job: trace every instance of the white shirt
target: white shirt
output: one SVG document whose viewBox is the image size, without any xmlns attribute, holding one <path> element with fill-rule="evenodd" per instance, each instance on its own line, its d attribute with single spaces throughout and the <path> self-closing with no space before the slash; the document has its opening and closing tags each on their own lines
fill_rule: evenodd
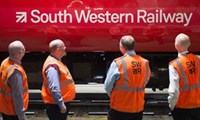
<svg viewBox="0 0 200 120">
<path fill-rule="evenodd" d="M 178 73 L 172 65 L 169 65 L 169 78 L 170 82 L 168 90 L 169 95 L 168 98 L 169 106 L 171 110 L 173 110 L 178 100 L 179 92 L 179 77 Z M 188 52 L 189 51 L 185 51 L 180 53 L 179 52 L 178 57 L 180 57 L 185 56 Z"/>
</svg>

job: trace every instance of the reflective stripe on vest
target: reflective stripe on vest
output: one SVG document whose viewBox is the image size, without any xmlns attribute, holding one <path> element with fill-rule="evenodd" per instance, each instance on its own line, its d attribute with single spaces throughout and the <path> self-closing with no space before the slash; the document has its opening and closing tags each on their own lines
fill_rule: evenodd
<svg viewBox="0 0 200 120">
<path fill-rule="evenodd" d="M 116 89 L 123 91 L 138 92 L 143 91 L 145 88 L 145 86 L 148 81 L 148 72 L 149 74 L 148 64 L 146 64 L 146 71 L 147 69 L 145 76 L 145 80 L 142 86 L 140 87 L 129 87 L 128 84 L 128 73 L 126 67 L 127 69 L 124 58 L 119 59 L 121 60 L 122 65 L 124 72 L 124 85 L 122 86 L 116 85 L 115 88 Z"/>
<path fill-rule="evenodd" d="M 0 89 L 0 93 L 4 95 L 4 96 L 11 97 L 12 95 L 13 94 L 9 93 L 2 89 Z M 28 87 L 27 87 L 23 89 L 23 93 L 27 92 L 28 91 Z"/>
<path fill-rule="evenodd" d="M 2 89 L 0 89 L 0 94 L 3 94 L 4 96 L 11 97 L 11 93 L 9 93 Z"/>
<path fill-rule="evenodd" d="M 180 88 L 180 91 L 188 91 L 194 89 L 200 88 L 200 78 L 199 76 L 198 83 L 199 84 L 192 85 L 188 85 L 188 81 L 186 75 L 186 73 L 185 73 L 181 64 L 179 61 L 180 60 L 176 60 L 175 62 L 178 66 L 182 75 L 183 79 L 183 88 Z M 199 62 L 200 64 L 200 58 L 198 57 L 197 57 Z M 199 73 L 200 71 L 200 65 L 199 67 Z"/>
<path fill-rule="evenodd" d="M 73 80 L 67 80 L 69 81 L 65 81 L 60 83 L 60 87 L 63 87 L 68 85 L 74 82 Z M 43 83 L 43 86 L 48 87 L 48 83 Z"/>
<path fill-rule="evenodd" d="M 6 73 L 5 79 L 4 80 L 4 84 L 6 82 L 8 78 L 7 77 L 10 72 L 17 66 L 15 64 L 10 67 L 8 69 Z M 7 92 L 3 89 L 0 88 L 0 93 L 4 95 L 5 96 L 10 97 L 13 95 L 11 93 Z M 28 87 L 24 88 L 23 89 L 23 93 L 27 92 L 28 91 Z"/>
<path fill-rule="evenodd" d="M 11 66 L 8 70 L 6 74 L 7 76 L 8 74 L 11 70 L 13 70 L 16 65 L 15 64 Z"/>
<path fill-rule="evenodd" d="M 11 71 L 12 70 L 14 69 L 16 65 L 15 64 L 13 65 L 9 68 L 8 69 L 5 76 L 3 80 L 4 83 L 7 83 L 7 79 L 9 79 L 7 77 L 8 75 Z"/>
</svg>

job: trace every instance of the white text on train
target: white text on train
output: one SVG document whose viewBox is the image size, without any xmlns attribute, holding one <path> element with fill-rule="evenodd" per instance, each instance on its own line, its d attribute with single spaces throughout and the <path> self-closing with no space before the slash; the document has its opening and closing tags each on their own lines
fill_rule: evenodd
<svg viewBox="0 0 200 120">
<path fill-rule="evenodd" d="M 32 10 L 31 14 L 32 16 L 31 21 L 34 23 L 40 23 L 38 22 L 47 23 L 72 23 L 72 15 L 65 10 L 64 11 L 60 11 L 57 13 L 52 14 L 54 13 L 40 13 L 40 11 L 35 9 L 36 10 Z"/>
<path fill-rule="evenodd" d="M 138 10 L 137 13 L 137 22 L 140 23 L 142 22 L 147 23 L 177 23 L 185 25 L 183 26 L 188 26 L 188 24 L 189 24 L 192 17 L 193 13 L 188 14 L 186 13 L 165 13 L 161 10 L 155 10 L 157 11 L 153 13 L 149 12 L 145 11 L 147 10 Z"/>
<path fill-rule="evenodd" d="M 82 23 L 82 24 L 86 23 L 96 24 L 94 23 L 104 24 L 108 24 L 129 23 L 133 23 L 138 24 L 136 23 L 153 24 L 159 24 L 157 23 L 166 24 L 179 24 L 184 26 L 188 26 L 192 18 L 193 14 L 192 12 L 188 13 L 181 11 L 183 12 L 165 12 L 161 9 L 151 10 L 146 11 L 148 10 L 137 9 L 139 10 L 129 12 L 117 11 L 111 10 L 113 11 L 108 11 L 108 10 L 97 12 L 90 10 L 76 10 L 72 11 L 62 10 L 52 13 L 53 12 L 42 12 L 39 10 L 35 9 L 31 11 L 31 19 L 30 19 L 32 23 L 79 23 L 77 24 Z"/>
<path fill-rule="evenodd" d="M 131 13 L 112 13 L 108 11 L 106 11 L 103 13 L 91 13 L 91 10 L 89 10 L 86 12 L 83 10 L 80 11 L 82 12 L 79 12 L 75 10 L 75 13 L 77 20 L 78 23 L 84 22 L 85 23 L 90 23 L 88 22 L 95 23 L 134 23 L 134 15 Z"/>
</svg>

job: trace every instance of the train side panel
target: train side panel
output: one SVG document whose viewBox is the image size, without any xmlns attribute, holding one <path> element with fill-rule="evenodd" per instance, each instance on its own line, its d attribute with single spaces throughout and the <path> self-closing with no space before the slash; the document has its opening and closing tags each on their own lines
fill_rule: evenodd
<svg viewBox="0 0 200 120">
<path fill-rule="evenodd" d="M 51 40 L 58 38 L 62 39 L 67 46 L 67 56 L 63 58 L 63 62 L 68 65 L 76 83 L 82 83 L 86 84 L 92 82 L 103 83 L 108 67 L 114 58 L 121 56 L 118 46 L 119 40 L 123 35 L 129 34 L 134 36 L 136 40 L 136 52 L 150 61 L 152 72 L 150 83 L 148 85 L 149 88 L 167 88 L 169 83 L 168 76 L 168 63 L 177 56 L 174 46 L 174 37 L 181 32 L 188 34 L 191 38 L 192 43 L 189 52 L 200 53 L 199 45 L 200 31 L 200 0 L 194 0 L 187 1 L 179 0 L 169 0 L 165 1 L 161 0 L 118 0 L 117 2 L 113 0 L 66 0 L 31 0 L 27 1 L 23 0 L 1 0 L 0 3 L 0 61 L 1 61 L 8 56 L 7 47 L 10 42 L 17 39 L 22 41 L 26 47 L 27 53 L 23 60 L 23 65 L 27 72 L 30 84 L 30 88 L 40 88 L 42 84 L 41 71 L 42 65 L 45 59 L 48 55 L 48 45 Z"/>
</svg>

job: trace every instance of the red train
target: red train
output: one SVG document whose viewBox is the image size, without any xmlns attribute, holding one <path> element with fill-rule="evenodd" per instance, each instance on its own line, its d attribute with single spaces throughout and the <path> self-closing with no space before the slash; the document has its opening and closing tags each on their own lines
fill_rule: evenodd
<svg viewBox="0 0 200 120">
<path fill-rule="evenodd" d="M 21 40 L 26 47 L 27 53 L 23 61 L 24 66 L 28 74 L 31 88 L 39 88 L 42 82 L 41 77 L 41 68 L 44 60 L 48 54 L 48 44 L 52 39 L 59 38 L 63 40 L 67 46 L 68 55 L 62 59 L 69 67 L 76 82 L 77 83 L 87 83 L 92 81 L 102 83 L 104 79 L 108 67 L 113 59 L 121 55 L 118 48 L 119 39 L 123 35 L 128 34 L 133 35 L 136 40 L 136 49 L 137 53 L 150 60 L 152 72 L 152 77 L 148 87 L 159 88 L 163 88 L 168 87 L 168 62 L 176 57 L 177 54 L 174 47 L 174 39 L 177 34 L 181 32 L 188 34 L 191 38 L 192 44 L 189 50 L 191 52 L 199 53 L 200 51 L 199 45 L 200 31 L 200 0 L 194 0 L 187 1 L 179 0 L 168 0 L 166 1 L 160 0 L 87 0 L 27 0 L 0 0 L 0 60 L 3 60 L 7 55 L 7 47 L 10 42 L 17 39 Z"/>
</svg>

